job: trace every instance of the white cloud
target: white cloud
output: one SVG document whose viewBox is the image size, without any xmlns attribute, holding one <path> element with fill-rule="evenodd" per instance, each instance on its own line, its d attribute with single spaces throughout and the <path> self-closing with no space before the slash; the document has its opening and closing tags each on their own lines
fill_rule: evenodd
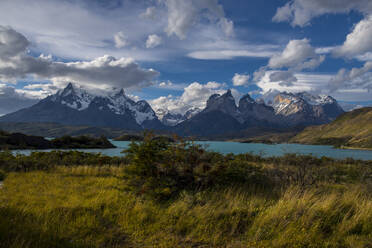
<svg viewBox="0 0 372 248">
<path fill-rule="evenodd" d="M 158 46 L 162 43 L 162 38 L 159 36 L 155 34 L 151 34 L 153 35 L 149 35 L 146 41 L 146 48 L 154 48 Z"/>
<path fill-rule="evenodd" d="M 294 87 L 295 89 L 299 81 L 297 78 L 295 73 L 299 73 L 306 69 L 313 69 L 317 67 L 324 61 L 325 57 L 324 55 L 320 55 L 317 53 L 315 48 L 310 45 L 310 41 L 306 38 L 301 40 L 293 40 L 289 41 L 287 45 L 282 52 L 271 56 L 267 66 L 264 66 L 254 72 L 253 80 L 256 82 L 265 82 L 267 85 L 267 80 L 274 84 L 273 87 L 282 86 L 286 88 Z M 272 71 L 272 69 L 288 69 L 286 70 L 277 71 Z"/>
<path fill-rule="evenodd" d="M 298 79 L 296 78 L 292 72 L 286 71 L 276 71 L 272 73 L 271 73 L 269 77 L 271 82 L 278 82 L 281 84 L 288 86 L 293 86 L 294 81 L 295 82 L 297 82 Z"/>
<path fill-rule="evenodd" d="M 173 84 L 173 83 L 169 81 L 167 82 L 162 82 L 158 85 L 161 87 L 163 87 L 172 86 Z"/>
<path fill-rule="evenodd" d="M 0 84 L 0 115 L 2 115 L 13 112 L 19 109 L 23 108 L 28 107 L 36 103 L 38 100 L 33 96 L 24 92 L 17 90 L 13 87 L 5 84 Z"/>
<path fill-rule="evenodd" d="M 353 31 L 347 35 L 346 39 L 343 45 L 337 48 L 333 51 L 334 55 L 338 56 L 353 57 L 364 54 L 368 52 L 372 52 L 372 14 L 364 19 L 354 26 Z"/>
<path fill-rule="evenodd" d="M 187 1 L 173 0 L 139 1 L 123 1 L 123 4 L 108 8 L 104 6 L 110 3 L 99 1 L 71 1 L 49 0 L 0 0 L 0 24 L 8 25 L 22 33 L 34 44 L 29 48 L 35 54 L 43 53 L 52 55 L 65 60 L 91 60 L 106 54 L 113 54 L 117 57 L 131 57 L 138 61 L 158 61 L 177 58 L 184 56 L 193 51 L 199 51 L 214 41 L 226 40 L 229 42 L 235 40 L 229 36 L 234 34 L 234 23 L 226 17 L 222 7 L 217 0 L 193 0 Z M 147 49 L 143 42 L 150 34 L 156 34 L 162 37 L 163 46 L 159 49 Z M 162 34 L 166 33 L 178 37 L 175 30 L 184 40 L 176 39 Z M 166 32 L 170 26 L 174 26 L 171 32 Z M 191 25 L 186 22 L 190 16 Z M 222 47 L 215 47 L 214 50 L 220 50 Z M 124 33 L 124 37 L 120 37 L 120 32 Z M 169 6 L 174 1 L 174 7 Z M 187 5 L 184 10 L 182 5 Z M 115 45 L 122 48 L 117 49 Z M 115 33 L 117 42 L 115 43 Z"/>
<path fill-rule="evenodd" d="M 234 25 L 233 21 L 230 20 L 226 18 L 222 18 L 219 23 L 226 36 L 230 37 L 234 35 Z"/>
<path fill-rule="evenodd" d="M 207 60 L 218 60 L 233 59 L 239 57 L 249 57 L 266 58 L 271 57 L 275 52 L 271 49 L 263 50 L 265 49 L 259 50 L 250 49 L 248 50 L 211 50 L 195 51 L 188 54 L 188 57 L 196 59 Z"/>
<path fill-rule="evenodd" d="M 245 74 L 241 74 L 235 73 L 235 74 L 232 80 L 234 86 L 243 86 L 248 84 L 249 82 L 250 76 Z"/>
<path fill-rule="evenodd" d="M 86 85 L 104 87 L 104 86 L 111 87 L 113 86 L 122 88 L 135 87 L 141 87 L 150 85 L 152 80 L 160 73 L 152 69 L 142 69 L 132 58 L 121 58 L 117 59 L 111 56 L 105 55 L 90 61 L 67 62 L 69 63 L 51 61 L 51 57 L 41 56 L 37 58 L 31 56 L 26 53 L 27 46 L 23 45 L 21 46 L 18 44 L 28 44 L 26 38 L 21 34 L 10 28 L 1 27 L 0 32 L 0 51 L 13 51 L 11 53 L 7 52 L 0 53 L 0 80 L 7 81 L 12 81 L 29 76 L 33 76 L 37 78 L 55 81 L 71 81 Z"/>
<path fill-rule="evenodd" d="M 305 69 L 312 69 L 318 66 L 323 62 L 325 57 L 316 53 L 314 48 L 310 45 L 310 41 L 306 38 L 301 40 L 291 40 L 281 54 L 278 54 L 271 57 L 268 64 L 269 67 L 274 69 L 285 68 L 291 68 L 298 71 Z"/>
<path fill-rule="evenodd" d="M 118 48 L 122 48 L 128 45 L 128 43 L 126 35 L 121 31 L 117 33 L 114 36 L 115 47 Z"/>
<path fill-rule="evenodd" d="M 334 91 L 346 89 L 359 89 L 366 90 L 371 93 L 372 89 L 372 62 L 366 62 L 363 67 L 359 68 L 352 68 L 350 71 L 344 68 L 339 70 L 337 74 L 329 82 L 329 87 L 332 92 Z"/>
<path fill-rule="evenodd" d="M 232 35 L 233 31 L 233 25 L 232 21 L 225 18 L 224 11 L 222 5 L 218 4 L 218 0 L 191 0 L 187 1 L 181 0 L 163 0 L 168 9 L 168 24 L 165 30 L 169 36 L 176 35 L 180 39 L 185 39 L 187 33 L 191 27 L 199 23 L 202 18 L 203 17 L 211 22 L 216 23 L 218 20 L 226 35 Z"/>
<path fill-rule="evenodd" d="M 5 27 L 0 25 L 0 57 L 4 60 L 9 59 L 7 58 L 12 57 L 24 52 L 29 45 L 30 44 L 28 40 L 22 35 L 14 30 L 8 27 Z"/>
<path fill-rule="evenodd" d="M 201 84 L 197 82 L 194 82 L 185 87 L 182 95 L 178 97 L 170 95 L 166 97 L 164 96 L 148 101 L 154 109 L 154 110 L 163 109 L 171 112 L 184 114 L 188 110 L 193 107 L 196 107 L 201 109 L 205 108 L 206 102 L 212 94 L 221 94 L 225 93 L 226 89 L 224 84 L 219 83 L 215 82 L 209 82 L 206 84 Z M 231 92 L 236 96 L 240 94 L 235 90 Z"/>
<path fill-rule="evenodd" d="M 320 93 L 320 92 L 327 93 L 327 85 L 329 81 L 333 75 L 326 74 L 304 73 L 294 73 L 292 83 L 287 81 L 279 80 L 272 80 L 272 75 L 279 72 L 274 70 L 267 71 L 263 71 L 263 75 L 257 83 L 257 86 L 261 88 L 263 92 L 268 92 L 271 88 L 279 91 L 296 92 L 306 91 Z M 279 75 L 273 76 L 275 77 Z M 290 74 L 287 75 L 290 76 Z"/>
<path fill-rule="evenodd" d="M 294 75 L 297 80 L 294 84 L 287 84 L 280 81 L 274 82 L 270 79 L 270 76 L 277 71 L 265 71 L 264 76 L 257 82 L 257 86 L 262 89 L 262 93 L 274 90 L 291 92 L 295 93 L 305 91 L 317 94 L 325 94 L 332 95 L 336 99 L 340 101 L 372 101 L 372 95 L 368 88 L 363 88 L 363 85 L 357 84 L 354 82 L 344 80 L 348 77 L 337 77 L 333 74 L 302 73 L 295 73 Z M 355 79 L 361 83 L 363 82 L 367 83 L 366 78 L 370 77 L 369 83 L 371 86 L 372 73 L 363 74 L 367 67 L 367 66 L 362 69 L 354 72 L 353 75 L 363 75 L 360 79 Z M 352 71 L 345 70 L 345 72 L 340 72 L 339 75 L 350 75 Z M 332 92 L 330 91 L 332 83 L 337 85 Z M 335 83 L 336 78 L 339 79 L 343 79 L 342 83 Z"/>
<path fill-rule="evenodd" d="M 143 18 L 147 18 L 153 20 L 155 20 L 157 16 L 157 12 L 155 7 L 148 7 L 144 13 L 141 13 L 140 17 Z"/>
<path fill-rule="evenodd" d="M 277 9 L 275 16 L 273 17 L 273 21 L 278 22 L 290 22 L 292 26 L 300 26 L 302 27 L 310 23 L 311 19 L 327 13 L 346 13 L 352 10 L 356 10 L 362 13 L 368 14 L 372 12 L 372 1 L 368 0 L 302 0 L 294 0 L 289 2 L 283 6 Z"/>
</svg>

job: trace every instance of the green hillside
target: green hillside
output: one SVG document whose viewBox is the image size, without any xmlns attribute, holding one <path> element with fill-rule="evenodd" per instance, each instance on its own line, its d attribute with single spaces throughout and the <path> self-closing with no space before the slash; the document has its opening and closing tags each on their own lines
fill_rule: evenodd
<svg viewBox="0 0 372 248">
<path fill-rule="evenodd" d="M 291 142 L 308 144 L 333 145 L 337 147 L 364 148 L 372 149 L 372 107 L 366 107 L 349 112 L 342 115 L 332 122 L 331 123 L 319 126 L 309 127 L 291 139 Z"/>
</svg>

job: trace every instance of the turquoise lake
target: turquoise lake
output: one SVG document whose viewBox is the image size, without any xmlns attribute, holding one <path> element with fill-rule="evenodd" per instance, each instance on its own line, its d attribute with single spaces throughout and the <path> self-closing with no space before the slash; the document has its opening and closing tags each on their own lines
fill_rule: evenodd
<svg viewBox="0 0 372 248">
<path fill-rule="evenodd" d="M 243 153 L 250 153 L 267 157 L 274 156 L 280 156 L 288 153 L 305 154 L 310 154 L 317 157 L 321 157 L 324 156 L 338 159 L 351 158 L 365 160 L 372 160 L 372 151 L 364 150 L 356 150 L 336 149 L 331 146 L 305 145 L 295 144 L 277 144 L 271 145 L 267 144 L 251 143 L 225 142 L 209 141 L 200 141 L 195 143 L 206 145 L 207 149 L 225 154 L 230 153 L 238 154 Z M 99 153 L 110 156 L 122 156 L 122 151 L 127 148 L 130 143 L 129 141 L 110 141 L 118 148 L 108 149 L 75 149 L 77 150 L 86 152 Z M 30 154 L 33 150 L 17 150 L 13 153 Z M 44 151 L 51 151 L 49 150 L 41 150 Z"/>
</svg>

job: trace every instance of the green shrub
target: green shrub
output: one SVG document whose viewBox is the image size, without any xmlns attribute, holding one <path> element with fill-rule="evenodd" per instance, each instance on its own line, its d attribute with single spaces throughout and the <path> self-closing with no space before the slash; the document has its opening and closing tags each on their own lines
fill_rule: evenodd
<svg viewBox="0 0 372 248">
<path fill-rule="evenodd" d="M 126 157 L 112 157 L 94 153 L 87 153 L 76 151 L 62 151 L 40 152 L 33 152 L 29 155 L 13 154 L 9 151 L 0 152 L 0 169 L 7 171 L 19 171 L 48 170 L 56 166 L 61 166 L 94 165 L 106 165 L 108 164 L 115 165 L 126 164 Z"/>
<path fill-rule="evenodd" d="M 0 181 L 3 181 L 4 180 L 6 175 L 4 171 L 2 170 L 0 170 Z"/>
<path fill-rule="evenodd" d="M 144 194 L 152 197 L 158 200 L 167 200 L 177 195 L 184 190 L 201 190 L 216 187 L 222 187 L 236 185 L 260 184 L 264 187 L 270 185 L 269 179 L 265 177 L 261 170 L 256 166 L 249 162 L 243 160 L 235 159 L 233 155 L 229 155 L 225 156 L 219 153 L 207 151 L 200 145 L 180 140 L 173 143 L 160 139 L 153 139 L 153 134 L 147 134 L 142 142 L 132 142 L 125 152 L 130 165 L 125 168 L 126 177 L 130 188 L 139 194 Z"/>
</svg>

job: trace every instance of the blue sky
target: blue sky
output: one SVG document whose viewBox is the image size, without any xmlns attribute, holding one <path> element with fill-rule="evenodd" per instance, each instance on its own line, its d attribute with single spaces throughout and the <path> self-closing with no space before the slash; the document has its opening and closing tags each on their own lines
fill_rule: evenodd
<svg viewBox="0 0 372 248">
<path fill-rule="evenodd" d="M 372 2 L 368 0 L 316 0 L 312 1 L 300 0 L 145 0 L 141 1 L 125 0 L 90 1 L 86 0 L 1 0 L 0 5 L 0 104 L 4 106 L 16 102 L 22 107 L 57 91 L 71 81 L 95 92 L 108 90 L 112 88 L 124 88 L 134 99 L 147 99 L 154 108 L 165 108 L 171 111 L 181 112 L 190 107 L 203 107 L 209 94 L 222 93 L 231 87 L 236 98 L 247 93 L 257 96 L 272 89 L 292 92 L 305 91 L 331 95 L 340 101 L 371 103 L 372 96 Z M 1 115 L 15 109 L 3 107 Z"/>
</svg>

